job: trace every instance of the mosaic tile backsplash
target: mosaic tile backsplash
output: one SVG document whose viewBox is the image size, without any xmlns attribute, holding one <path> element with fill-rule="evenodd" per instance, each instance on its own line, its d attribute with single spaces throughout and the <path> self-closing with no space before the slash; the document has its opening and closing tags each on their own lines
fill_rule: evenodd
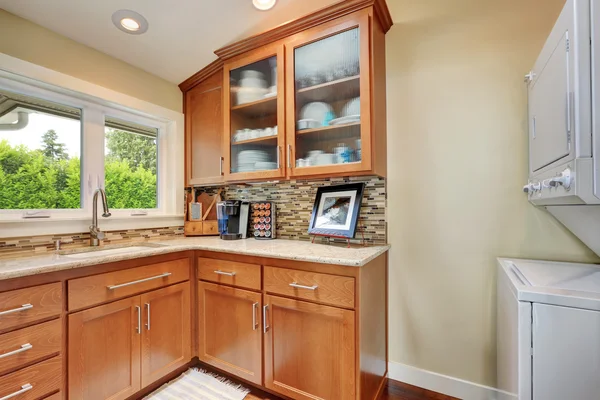
<svg viewBox="0 0 600 400">
<path fill-rule="evenodd" d="M 266 183 L 254 185 L 235 184 L 222 186 L 222 198 L 229 199 L 255 201 L 271 201 L 277 204 L 277 222 L 276 230 L 277 238 L 296 240 L 312 240 L 307 232 L 316 193 L 318 187 L 338 185 L 351 182 L 365 182 L 365 187 L 356 236 L 352 243 L 359 244 L 363 235 L 367 245 L 387 244 L 386 205 L 386 183 L 384 178 L 376 177 L 337 178 L 302 180 L 293 180 L 276 183 Z M 7 238 L 0 239 L 0 258 L 41 253 L 54 250 L 56 240 L 60 240 L 64 249 L 89 246 L 89 232 L 70 234 Z M 184 236 L 183 226 L 159 228 L 115 231 L 106 232 L 105 244 L 117 244 L 140 241 L 157 240 Z M 211 186 L 210 188 L 196 188 L 197 193 L 204 191 L 213 194 L 220 188 Z M 317 241 L 327 241 L 319 237 Z M 331 242 L 341 242 L 337 238 Z"/>
<path fill-rule="evenodd" d="M 41 253 L 55 250 L 55 241 L 61 240 L 61 248 L 68 249 L 89 246 L 90 235 L 88 231 L 84 233 L 57 235 L 49 235 L 30 237 L 4 238 L 0 240 L 0 258 L 6 256 L 8 257 Z M 103 244 L 117 244 L 170 238 L 175 237 L 183 237 L 183 226 L 171 227 L 147 229 L 115 231 L 107 231 L 105 240 L 103 240 Z"/>
<path fill-rule="evenodd" d="M 361 240 L 363 233 L 366 244 L 373 245 L 387 244 L 386 205 L 386 182 L 384 178 L 370 176 L 366 177 L 350 177 L 302 180 L 293 180 L 276 183 L 263 183 L 255 185 L 235 184 L 222 186 L 222 198 L 228 200 L 269 201 L 275 202 L 277 207 L 276 232 L 277 238 L 297 240 L 312 240 L 307 232 L 318 187 L 340 185 L 346 183 L 364 182 L 365 186 L 357 229 L 356 238 L 352 242 L 358 244 Z M 220 187 L 211 187 L 209 188 L 196 188 L 197 194 L 204 191 L 210 194 L 216 193 Z M 327 241 L 323 238 L 318 238 L 319 241 Z"/>
</svg>

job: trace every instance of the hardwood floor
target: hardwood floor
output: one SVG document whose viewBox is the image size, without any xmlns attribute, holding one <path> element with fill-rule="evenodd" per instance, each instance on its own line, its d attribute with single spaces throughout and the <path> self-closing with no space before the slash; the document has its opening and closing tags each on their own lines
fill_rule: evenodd
<svg viewBox="0 0 600 400">
<path fill-rule="evenodd" d="M 455 398 L 430 391 L 393 380 L 388 380 L 387 384 L 379 400 L 461 400 Z M 245 400 L 280 400 L 280 398 L 255 389 L 247 396 Z"/>
</svg>

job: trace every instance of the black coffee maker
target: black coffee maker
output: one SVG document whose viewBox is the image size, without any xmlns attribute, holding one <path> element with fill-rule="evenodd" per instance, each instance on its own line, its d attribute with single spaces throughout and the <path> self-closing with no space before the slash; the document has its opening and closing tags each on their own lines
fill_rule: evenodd
<svg viewBox="0 0 600 400">
<path fill-rule="evenodd" d="M 217 202 L 217 216 L 220 238 L 224 240 L 235 240 L 245 238 L 247 238 L 249 216 L 250 204 L 249 202 L 236 200 L 229 200 L 225 201 Z"/>
</svg>

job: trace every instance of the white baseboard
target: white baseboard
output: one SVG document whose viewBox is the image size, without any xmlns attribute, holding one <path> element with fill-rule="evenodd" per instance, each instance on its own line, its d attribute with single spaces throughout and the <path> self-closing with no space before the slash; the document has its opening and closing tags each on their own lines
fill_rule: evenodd
<svg viewBox="0 0 600 400">
<path fill-rule="evenodd" d="M 388 377 L 391 379 L 464 400 L 517 400 L 517 396 L 489 387 L 460 379 L 440 374 L 395 362 L 389 362 L 388 367 Z"/>
</svg>

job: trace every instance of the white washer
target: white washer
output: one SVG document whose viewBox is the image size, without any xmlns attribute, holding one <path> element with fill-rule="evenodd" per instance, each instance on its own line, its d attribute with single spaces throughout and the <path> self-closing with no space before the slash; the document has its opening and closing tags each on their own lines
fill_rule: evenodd
<svg viewBox="0 0 600 400">
<path fill-rule="evenodd" d="M 600 400 L 600 265 L 498 258 L 497 311 L 497 368 L 498 388 L 505 393 L 500 398 L 528 400 Z"/>
</svg>

